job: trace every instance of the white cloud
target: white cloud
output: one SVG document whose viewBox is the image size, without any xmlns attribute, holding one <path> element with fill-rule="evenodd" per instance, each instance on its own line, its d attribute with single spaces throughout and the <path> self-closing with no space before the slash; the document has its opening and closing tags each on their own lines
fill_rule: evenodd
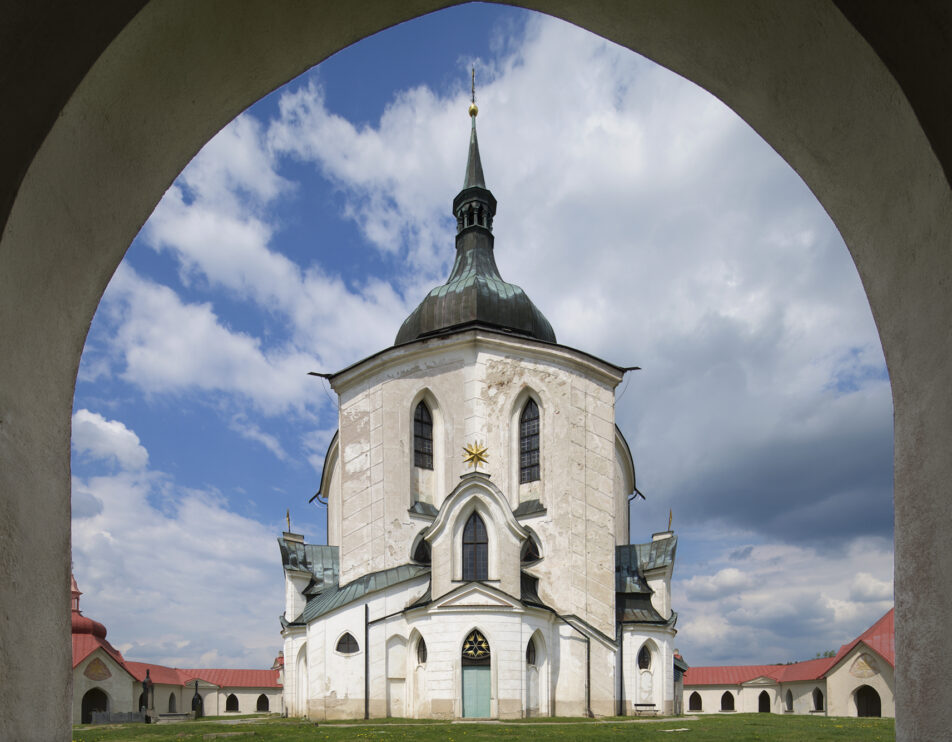
<svg viewBox="0 0 952 742">
<path fill-rule="evenodd" d="M 868 572 L 859 572 L 854 579 L 850 591 L 850 599 L 854 601 L 891 601 L 893 597 L 893 586 L 891 581 L 878 579 Z"/>
<path fill-rule="evenodd" d="M 72 420 L 72 446 L 79 454 L 87 454 L 93 458 L 114 461 L 122 470 L 135 471 L 143 469 L 148 464 L 148 452 L 141 444 L 137 435 L 118 420 L 108 420 L 99 414 L 83 408 L 74 413 Z"/>
<path fill-rule="evenodd" d="M 888 576 L 892 570 L 892 544 L 881 538 L 844 540 L 836 552 L 821 552 L 814 548 L 765 542 L 750 543 L 751 533 L 707 531 L 699 533 L 691 529 L 681 534 L 681 539 L 692 544 L 689 552 L 679 555 L 673 588 L 673 605 L 684 621 L 678 625 L 678 647 L 691 665 L 699 666 L 714 664 L 765 664 L 813 658 L 817 652 L 835 649 L 859 635 L 892 606 L 892 582 L 873 575 Z"/>
<path fill-rule="evenodd" d="M 148 393 L 220 392 L 235 395 L 253 405 L 260 413 L 274 415 L 293 409 L 302 410 L 314 399 L 314 384 L 306 374 L 320 363 L 316 358 L 293 347 L 263 348 L 260 340 L 248 334 L 229 330 L 208 303 L 187 304 L 171 289 L 139 276 L 129 266 L 121 265 L 114 276 L 104 301 L 107 311 L 120 317 L 113 348 L 124 360 L 123 379 Z"/>
<path fill-rule="evenodd" d="M 237 415 L 232 418 L 230 429 L 247 439 L 258 443 L 267 449 L 280 461 L 287 462 L 290 458 L 277 437 L 262 430 L 254 423 L 249 420 L 243 415 Z"/>
<path fill-rule="evenodd" d="M 754 584 L 751 576 L 734 567 L 727 567 L 712 575 L 708 576 L 697 575 L 683 582 L 682 586 L 688 597 L 698 600 L 707 600 L 726 597 L 750 589 Z"/>
<path fill-rule="evenodd" d="M 121 647 L 127 658 L 179 666 L 269 667 L 279 647 L 277 616 L 281 611 L 283 591 L 275 537 L 279 524 L 262 524 L 231 511 L 222 496 L 211 491 L 190 490 L 177 485 L 167 475 L 141 467 L 106 476 L 73 479 L 73 498 L 93 498 L 101 504 L 98 512 L 73 518 L 72 537 L 74 573 L 84 594 L 81 606 L 85 614 L 107 624 L 110 641 Z M 136 434 L 119 424 L 131 436 Z"/>
</svg>

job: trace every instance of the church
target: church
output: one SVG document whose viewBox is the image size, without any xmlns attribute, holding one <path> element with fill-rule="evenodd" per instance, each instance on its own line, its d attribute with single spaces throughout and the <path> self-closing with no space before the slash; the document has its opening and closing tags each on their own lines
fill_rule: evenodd
<svg viewBox="0 0 952 742">
<path fill-rule="evenodd" d="M 477 140 L 475 99 L 470 107 L 471 133 L 463 187 L 452 203 L 457 226 L 455 262 L 447 282 L 433 289 L 401 325 L 393 346 L 326 377 L 338 397 L 339 426 L 327 451 L 317 499 L 327 511 L 327 544 L 308 544 L 300 534 L 286 532 L 278 539 L 285 577 L 284 642 L 284 703 L 289 715 L 319 720 L 390 717 L 507 719 L 540 716 L 600 716 L 676 712 L 676 677 L 686 668 L 673 649 L 677 615 L 671 608 L 670 585 L 678 538 L 669 530 L 653 534 L 647 543 L 631 544 L 630 504 L 637 492 L 632 454 L 615 421 L 615 391 L 628 369 L 559 343 L 548 320 L 521 288 L 502 279 L 495 263 L 493 221 L 498 204 L 485 182 Z"/>
</svg>

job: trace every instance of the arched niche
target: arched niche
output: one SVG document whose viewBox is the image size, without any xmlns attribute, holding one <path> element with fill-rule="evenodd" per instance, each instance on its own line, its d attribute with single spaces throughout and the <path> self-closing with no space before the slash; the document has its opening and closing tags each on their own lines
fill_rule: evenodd
<svg viewBox="0 0 952 742">
<path fill-rule="evenodd" d="M 41 584 L 61 585 L 62 594 L 15 583 L 0 585 L 0 603 L 11 608 L 10 629 L 0 640 L 11 671 L 3 695 L 9 733 L 24 739 L 68 739 L 68 708 L 37 715 L 44 688 L 68 684 L 69 439 L 72 388 L 86 330 L 107 282 L 132 238 L 173 178 L 216 131 L 255 99 L 353 41 L 443 5 L 437 0 L 398 5 L 375 0 L 359 7 L 250 3 L 226 14 L 216 2 L 190 6 L 143 1 L 76 10 L 36 6 L 14 16 L 11 31 L 21 42 L 4 48 L 5 100 L 16 101 L 4 142 L 11 164 L 0 177 L 0 333 L 5 353 L 0 372 L 0 491 L 8 493 L 7 530 L 0 557 L 9 572 L 31 572 Z M 928 669 L 952 656 L 952 637 L 943 631 L 952 545 L 944 536 L 952 522 L 944 493 L 952 465 L 945 453 L 950 443 L 952 337 L 942 331 L 952 313 L 948 240 L 952 230 L 952 149 L 942 105 L 952 66 L 945 63 L 952 34 L 923 6 L 904 6 L 900 24 L 878 5 L 826 0 L 783 4 L 600 3 L 571 6 L 540 0 L 533 4 L 658 61 L 716 94 L 746 120 L 803 176 L 842 232 L 860 273 L 883 342 L 893 390 L 895 425 L 897 648 L 897 739 L 941 738 L 952 718 Z"/>
</svg>

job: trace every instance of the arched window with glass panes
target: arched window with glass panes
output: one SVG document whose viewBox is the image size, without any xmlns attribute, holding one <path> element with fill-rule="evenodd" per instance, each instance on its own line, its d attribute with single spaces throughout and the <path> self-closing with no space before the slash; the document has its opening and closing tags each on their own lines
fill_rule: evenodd
<svg viewBox="0 0 952 742">
<path fill-rule="evenodd" d="M 465 524 L 462 539 L 462 579 L 471 581 L 488 579 L 488 535 L 483 519 L 474 511 Z"/>
<path fill-rule="evenodd" d="M 521 413 L 519 429 L 520 451 L 520 483 L 526 483 L 540 480 L 540 418 L 538 405 L 531 397 L 526 403 Z"/>
<path fill-rule="evenodd" d="M 433 424 L 431 412 L 425 402 L 421 400 L 414 411 L 414 465 L 419 468 L 433 470 Z"/>
<path fill-rule="evenodd" d="M 639 669 L 644 670 L 650 669 L 651 663 L 651 655 L 650 651 L 646 645 L 643 645 L 638 654 L 638 665 Z"/>
</svg>

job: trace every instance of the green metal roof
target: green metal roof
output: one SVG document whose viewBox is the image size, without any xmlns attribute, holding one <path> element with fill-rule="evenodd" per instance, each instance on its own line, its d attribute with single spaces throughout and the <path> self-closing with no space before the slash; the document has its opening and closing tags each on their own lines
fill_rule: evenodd
<svg viewBox="0 0 952 742">
<path fill-rule="evenodd" d="M 309 600 L 303 611 L 292 623 L 305 624 L 323 615 L 359 600 L 371 593 L 417 578 L 430 572 L 430 567 L 419 565 L 400 565 L 400 566 L 365 575 L 341 587 L 335 585 Z"/>
<path fill-rule="evenodd" d="M 338 547 L 334 546 L 307 544 L 295 541 L 290 541 L 282 537 L 278 541 L 284 568 L 311 572 L 313 579 L 311 583 L 305 590 L 306 594 L 316 594 L 330 587 L 337 585 L 339 573 L 339 556 Z"/>
<path fill-rule="evenodd" d="M 630 593 L 616 596 L 616 619 L 620 622 L 631 622 L 665 624 L 669 621 L 662 617 L 653 606 L 650 599 L 650 594 L 642 594 Z"/>
<path fill-rule="evenodd" d="M 678 537 L 673 536 L 642 544 L 616 545 L 616 561 L 615 565 L 616 593 L 651 593 L 644 576 L 645 571 L 672 566 L 675 558 Z"/>
</svg>

